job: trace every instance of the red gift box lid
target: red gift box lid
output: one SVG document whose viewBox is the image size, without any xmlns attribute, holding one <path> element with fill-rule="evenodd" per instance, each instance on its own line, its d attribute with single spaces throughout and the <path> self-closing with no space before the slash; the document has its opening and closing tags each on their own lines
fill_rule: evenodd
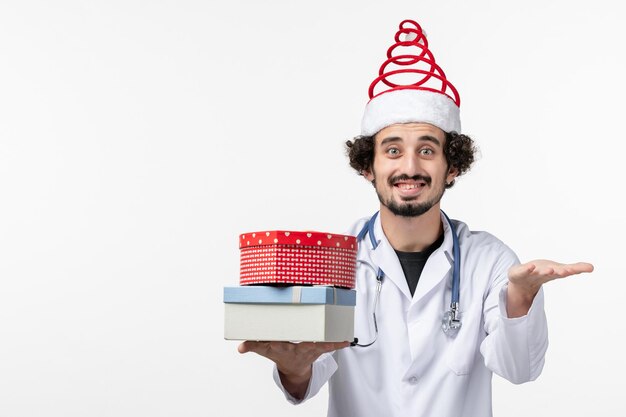
<svg viewBox="0 0 626 417">
<path fill-rule="evenodd" d="M 356 237 L 348 235 L 335 234 L 310 231 L 280 231 L 265 231 L 245 233 L 240 235 L 239 248 L 269 245 L 283 245 L 316 246 L 338 248 L 356 251 L 357 247 Z"/>
</svg>

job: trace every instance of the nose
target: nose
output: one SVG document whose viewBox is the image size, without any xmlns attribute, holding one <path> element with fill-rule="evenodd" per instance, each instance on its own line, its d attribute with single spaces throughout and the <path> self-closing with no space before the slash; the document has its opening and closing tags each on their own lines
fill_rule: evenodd
<svg viewBox="0 0 626 417">
<path fill-rule="evenodd" d="M 411 177 L 418 174 L 422 173 L 421 168 L 420 159 L 416 152 L 409 152 L 411 153 L 406 153 L 402 159 L 401 164 L 401 168 L 403 173 Z"/>
</svg>

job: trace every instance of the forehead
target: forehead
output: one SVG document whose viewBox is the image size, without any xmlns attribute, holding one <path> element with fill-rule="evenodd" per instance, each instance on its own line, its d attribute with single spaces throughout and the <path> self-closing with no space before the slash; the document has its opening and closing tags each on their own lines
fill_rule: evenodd
<svg viewBox="0 0 626 417">
<path fill-rule="evenodd" d="M 407 140 L 424 136 L 430 136 L 438 139 L 442 144 L 445 139 L 445 132 L 441 129 L 433 125 L 426 123 L 403 123 L 401 124 L 394 124 L 386 127 L 378 132 L 375 136 L 375 142 L 379 143 L 386 138 L 395 137 Z"/>
</svg>

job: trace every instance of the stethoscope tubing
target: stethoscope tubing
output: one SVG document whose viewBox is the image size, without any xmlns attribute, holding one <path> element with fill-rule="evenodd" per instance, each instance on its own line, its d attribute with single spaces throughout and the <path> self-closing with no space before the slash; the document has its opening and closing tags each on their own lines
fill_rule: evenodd
<svg viewBox="0 0 626 417">
<path fill-rule="evenodd" d="M 460 298 L 460 278 L 461 258 L 458 238 L 455 226 L 445 212 L 441 211 L 447 222 L 451 230 L 453 242 L 453 276 L 451 294 L 450 310 L 444 314 L 442 322 L 442 328 L 445 334 L 455 334 L 461 326 L 459 314 Z M 351 346 L 367 347 L 373 345 L 378 336 L 378 327 L 376 317 L 376 311 L 385 274 L 379 266 L 376 272 L 377 284 L 373 309 L 373 319 L 375 331 L 375 336 L 373 341 L 367 344 L 359 344 L 357 337 L 351 344 Z M 373 249 L 377 249 L 378 243 L 375 236 L 374 225 L 379 212 L 376 212 L 366 223 L 357 236 L 357 241 L 360 242 L 368 235 Z M 357 261 L 375 271 L 376 270 L 372 265 L 365 261 Z"/>
</svg>

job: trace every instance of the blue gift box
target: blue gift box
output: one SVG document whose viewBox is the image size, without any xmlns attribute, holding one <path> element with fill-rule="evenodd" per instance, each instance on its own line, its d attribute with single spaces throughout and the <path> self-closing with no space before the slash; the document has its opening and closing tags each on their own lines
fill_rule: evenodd
<svg viewBox="0 0 626 417">
<path fill-rule="evenodd" d="M 355 306 L 356 302 L 356 291 L 347 289 L 325 286 L 289 286 L 285 287 L 267 286 L 237 286 L 237 287 L 224 287 L 224 303 L 267 304 L 325 304 L 349 306 Z"/>
</svg>

